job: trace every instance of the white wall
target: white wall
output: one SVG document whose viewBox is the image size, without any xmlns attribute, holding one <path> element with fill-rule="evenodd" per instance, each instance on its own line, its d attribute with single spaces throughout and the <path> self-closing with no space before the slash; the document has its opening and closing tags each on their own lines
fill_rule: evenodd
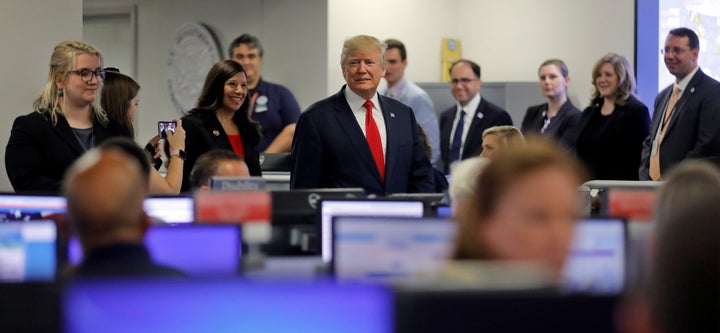
<svg viewBox="0 0 720 333">
<path fill-rule="evenodd" d="M 440 61 L 441 39 L 445 37 L 456 38 L 460 24 L 456 21 L 458 0 L 439 1 L 435 0 L 366 0 L 359 2 L 344 0 L 328 0 L 328 47 L 327 51 L 328 95 L 336 93 L 344 82 L 340 67 L 340 56 L 344 39 L 360 34 L 368 34 L 383 40 L 389 38 L 397 38 L 405 44 L 408 54 L 408 66 L 405 73 L 409 79 L 419 82 L 438 82 L 441 78 L 441 66 Z"/>
<path fill-rule="evenodd" d="M 591 92 L 591 69 L 594 62 L 607 52 L 612 51 L 622 54 L 632 61 L 634 54 L 634 0 L 504 0 L 500 1 L 456 0 L 443 1 L 423 0 L 366 0 L 361 3 L 344 0 L 328 0 L 329 33 L 328 38 L 328 94 L 335 93 L 343 82 L 339 66 L 339 56 L 344 39 L 357 34 L 370 34 L 382 39 L 395 37 L 403 41 L 408 49 L 407 77 L 419 82 L 440 82 L 440 43 L 442 37 L 458 38 L 462 41 L 463 57 L 476 61 L 482 66 L 482 79 L 487 82 L 508 81 L 537 81 L 537 66 L 547 58 L 560 57 L 568 63 L 572 79 L 569 91 L 572 100 L 581 108 L 586 106 Z"/>
<path fill-rule="evenodd" d="M 5 47 L 0 54 L 0 96 L 5 109 L 0 114 L 0 152 L 4 162 L 5 150 L 14 118 L 31 112 L 32 102 L 46 81 L 49 69 L 48 64 L 54 46 L 63 40 L 72 39 L 80 39 L 82 35 L 82 0 L 55 0 L 51 1 L 35 0 L 2 0 L 0 4 L 0 13 L 3 13 L 0 22 L 0 39 Z M 13 191 L 5 170 L 5 162 L 0 165 L 0 191 Z"/>
<path fill-rule="evenodd" d="M 136 140 L 143 143 L 157 132 L 156 125 L 157 120 L 167 120 L 180 115 L 173 107 L 165 81 L 166 55 L 175 32 L 185 22 L 200 22 L 209 26 L 215 34 L 219 42 L 223 59 L 227 58 L 227 47 L 234 38 L 245 32 L 256 35 L 261 41 L 265 49 L 263 64 L 263 77 L 271 81 L 284 84 L 295 93 L 302 107 L 308 106 L 311 102 L 324 96 L 325 59 L 323 51 L 326 47 L 326 0 L 308 0 L 302 1 L 280 0 L 208 0 L 204 1 L 188 0 L 84 0 L 85 6 L 113 6 L 136 5 L 138 25 L 138 71 L 136 78 L 142 88 L 140 95 L 140 107 L 137 122 L 138 134 Z"/>
</svg>

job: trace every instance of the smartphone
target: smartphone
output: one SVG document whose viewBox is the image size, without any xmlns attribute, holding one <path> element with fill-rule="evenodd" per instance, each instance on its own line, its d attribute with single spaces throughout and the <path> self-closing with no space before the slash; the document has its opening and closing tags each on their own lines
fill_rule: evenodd
<svg viewBox="0 0 720 333">
<path fill-rule="evenodd" d="M 172 121 L 159 121 L 158 124 L 158 135 L 162 138 L 167 138 L 167 131 L 169 131 L 173 133 L 175 133 L 176 122 Z"/>
</svg>

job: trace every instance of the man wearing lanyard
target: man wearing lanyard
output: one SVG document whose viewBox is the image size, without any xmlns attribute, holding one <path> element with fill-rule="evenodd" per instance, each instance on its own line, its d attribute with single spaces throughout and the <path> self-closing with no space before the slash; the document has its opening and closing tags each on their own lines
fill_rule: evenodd
<svg viewBox="0 0 720 333">
<path fill-rule="evenodd" d="M 673 166 L 688 158 L 708 158 L 717 160 L 720 154 L 720 83 L 704 73 L 698 66 L 699 38 L 695 32 L 687 28 L 678 28 L 670 31 L 666 39 L 664 47 L 661 51 L 668 71 L 676 78 L 675 82 L 659 93 L 654 104 L 654 112 L 648 137 L 644 140 L 639 176 L 640 180 L 661 180 Z"/>
<path fill-rule="evenodd" d="M 252 118 L 261 124 L 262 138 L 258 147 L 259 151 L 267 153 L 281 153 L 290 151 L 296 123 L 299 117 L 301 110 L 293 94 L 284 86 L 262 80 L 261 74 L 262 60 L 264 50 L 257 37 L 248 34 L 244 34 L 234 39 L 229 48 L 229 55 L 231 59 L 236 61 L 242 65 L 247 76 L 248 84 L 249 108 Z"/>
</svg>

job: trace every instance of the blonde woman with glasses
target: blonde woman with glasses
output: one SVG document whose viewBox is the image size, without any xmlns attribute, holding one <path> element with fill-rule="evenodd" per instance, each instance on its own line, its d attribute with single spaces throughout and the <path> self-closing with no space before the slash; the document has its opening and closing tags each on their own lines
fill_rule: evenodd
<svg viewBox="0 0 720 333">
<path fill-rule="evenodd" d="M 36 192 L 59 193 L 62 177 L 69 166 L 86 151 L 92 148 L 108 138 L 123 132 L 122 126 L 110 121 L 100 106 L 99 94 L 105 74 L 101 52 L 91 45 L 78 41 L 63 41 L 55 47 L 50 60 L 47 82 L 33 104 L 33 112 L 15 119 L 6 150 L 5 160 L 8 176 L 16 192 Z"/>
</svg>

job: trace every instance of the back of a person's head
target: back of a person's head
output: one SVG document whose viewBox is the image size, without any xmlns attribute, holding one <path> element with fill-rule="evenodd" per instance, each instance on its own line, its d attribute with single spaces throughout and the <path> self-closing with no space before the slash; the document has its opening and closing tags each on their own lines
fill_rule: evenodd
<svg viewBox="0 0 720 333">
<path fill-rule="evenodd" d="M 676 219 L 674 215 L 679 211 L 682 211 L 684 206 L 693 205 L 699 200 L 708 196 L 716 195 L 720 196 L 720 171 L 711 163 L 699 160 L 689 160 L 681 163 L 671 170 L 667 176 L 666 180 L 658 192 L 655 212 L 657 224 L 656 229 L 662 228 L 668 223 L 667 221 Z"/>
<path fill-rule="evenodd" d="M 706 332 L 718 332 L 720 328 L 720 204 L 720 194 L 715 190 L 704 196 L 675 207 L 672 214 L 658 231 L 655 252 L 653 258 L 649 297 L 651 301 L 651 312 L 655 324 L 663 333 Z"/>
<path fill-rule="evenodd" d="M 478 259 L 483 260 L 494 259 L 493 251 L 479 240 L 477 231 L 479 226 L 487 221 L 496 211 L 501 204 L 505 194 L 524 177 L 548 169 L 559 170 L 561 174 L 567 175 L 574 186 L 579 186 L 584 175 L 584 171 L 579 162 L 557 143 L 551 139 L 540 137 L 530 137 L 525 145 L 510 147 L 502 152 L 488 163 L 476 177 L 471 195 L 468 199 L 470 203 L 462 207 L 463 211 L 456 214 L 460 228 L 453 255 L 454 259 Z M 573 207 L 578 207 L 575 202 Z"/>
<path fill-rule="evenodd" d="M 192 188 L 197 189 L 208 185 L 212 177 L 219 176 L 246 177 L 250 176 L 248 168 L 243 159 L 232 151 L 223 149 L 213 149 L 201 155 L 197 160 L 190 173 L 189 180 Z M 222 170 L 223 167 L 228 167 L 229 170 Z M 229 162 L 233 164 L 228 165 Z"/>
<path fill-rule="evenodd" d="M 475 182 L 482 170 L 490 161 L 489 159 L 481 157 L 474 157 L 455 162 L 451 167 L 451 175 L 448 193 L 452 202 L 459 201 L 463 201 L 471 198 L 475 190 Z"/>
<path fill-rule="evenodd" d="M 69 221 L 82 242 L 91 238 L 106 241 L 112 241 L 112 235 L 119 230 L 136 227 L 144 219 L 143 202 L 148 192 L 148 183 L 144 174 L 145 170 L 136 159 L 132 158 L 123 150 L 116 147 L 100 147 L 89 151 L 76 161 L 68 170 L 65 176 L 63 186 L 63 192 L 67 200 L 67 206 Z"/>
</svg>

